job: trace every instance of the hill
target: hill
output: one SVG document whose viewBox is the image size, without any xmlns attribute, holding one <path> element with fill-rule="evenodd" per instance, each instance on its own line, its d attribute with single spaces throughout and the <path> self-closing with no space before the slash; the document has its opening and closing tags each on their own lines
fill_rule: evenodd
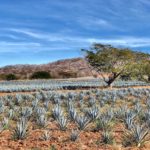
<svg viewBox="0 0 150 150">
<path fill-rule="evenodd" d="M 60 60 L 52 63 L 37 65 L 17 65 L 7 66 L 0 68 L 0 76 L 2 77 L 3 75 L 10 74 L 10 73 L 14 74 L 21 79 L 26 79 L 30 77 L 31 75 L 32 74 L 37 71 L 46 71 L 50 73 L 53 78 L 62 78 L 79 77 L 83 77 L 92 76 L 91 70 L 90 70 L 86 61 L 82 58 L 72 58 L 74 59 L 70 59 Z"/>
</svg>

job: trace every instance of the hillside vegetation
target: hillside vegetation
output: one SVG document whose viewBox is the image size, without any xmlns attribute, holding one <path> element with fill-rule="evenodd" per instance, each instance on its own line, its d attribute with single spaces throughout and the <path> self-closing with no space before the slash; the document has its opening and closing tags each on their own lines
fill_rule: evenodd
<svg viewBox="0 0 150 150">
<path fill-rule="evenodd" d="M 32 75 L 35 72 L 40 71 L 44 71 L 49 72 L 52 78 L 64 78 L 81 77 L 92 76 L 91 71 L 88 66 L 87 62 L 82 58 L 72 58 L 74 59 L 70 59 L 60 60 L 52 63 L 37 65 L 17 65 L 7 66 L 0 68 L 0 73 L 1 79 L 5 79 L 5 75 L 10 74 L 14 74 L 16 75 L 18 79 L 29 79 Z"/>
</svg>

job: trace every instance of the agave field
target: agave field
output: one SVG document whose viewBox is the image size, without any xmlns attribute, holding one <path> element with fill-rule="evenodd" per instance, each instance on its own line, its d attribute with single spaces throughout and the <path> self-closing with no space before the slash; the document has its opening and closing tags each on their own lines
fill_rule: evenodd
<svg viewBox="0 0 150 150">
<path fill-rule="evenodd" d="M 104 88 L 98 88 L 98 86 L 105 86 L 98 79 L 77 81 L 57 80 L 25 81 L 1 82 L 0 92 L 13 92 L 9 93 L 1 94 L 0 99 L 0 149 L 5 149 L 54 150 L 102 150 L 143 149 L 150 149 L 150 94 L 150 90 L 147 83 L 135 81 L 129 82 L 118 81 L 113 85 L 119 88 L 110 89 Z M 81 89 L 84 87 L 94 87 L 87 89 Z M 67 90 L 71 87 L 76 87 L 75 89 Z M 19 93 L 21 91 L 27 91 L 29 92 Z M 132 86 L 138 86 L 137 88 L 133 88 Z"/>
<path fill-rule="evenodd" d="M 84 80 L 86 79 L 78 80 L 71 80 L 65 79 L 67 80 L 37 80 L 19 81 L 4 81 L 0 82 L 0 92 L 27 92 L 43 90 L 45 91 L 52 90 L 56 90 L 71 89 L 75 89 L 90 88 L 105 87 L 106 85 L 104 81 L 100 79 L 90 79 Z M 140 86 L 146 86 L 150 85 L 150 84 L 140 81 L 125 81 L 117 80 L 119 81 L 115 81 L 113 85 L 115 87 L 123 87 Z"/>
</svg>

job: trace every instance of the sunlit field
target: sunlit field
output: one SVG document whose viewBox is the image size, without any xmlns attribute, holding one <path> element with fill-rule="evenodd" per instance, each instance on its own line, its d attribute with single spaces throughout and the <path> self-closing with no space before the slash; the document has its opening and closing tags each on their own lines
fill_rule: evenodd
<svg viewBox="0 0 150 150">
<path fill-rule="evenodd" d="M 0 0 L 0 150 L 150 150 L 150 0 L 47 0 Z"/>
<path fill-rule="evenodd" d="M 149 135 L 150 119 L 150 94 L 149 84 L 139 81 L 123 81 L 119 80 L 115 81 L 112 88 L 106 88 L 102 80 L 98 79 L 66 79 L 64 80 L 51 80 L 5 81 L 1 82 L 0 90 L 1 94 L 0 99 L 0 139 L 0 149 L 29 149 L 33 150 L 37 149 L 50 150 L 64 149 L 69 150 L 76 150 L 80 149 L 93 150 L 102 149 L 107 150 L 136 149 L 140 148 L 143 149 L 150 149 Z"/>
</svg>

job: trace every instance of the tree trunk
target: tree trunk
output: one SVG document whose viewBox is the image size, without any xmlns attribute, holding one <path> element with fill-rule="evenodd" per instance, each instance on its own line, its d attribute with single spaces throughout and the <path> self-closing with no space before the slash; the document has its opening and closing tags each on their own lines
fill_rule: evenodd
<svg viewBox="0 0 150 150">
<path fill-rule="evenodd" d="M 116 74 L 118 73 L 112 73 L 114 74 L 110 77 L 109 78 L 108 82 L 107 80 L 106 82 L 108 87 L 112 88 L 112 83 L 117 79 L 120 74 L 121 73 Z"/>
<path fill-rule="evenodd" d="M 148 81 L 150 82 L 150 74 L 148 77 Z"/>
<path fill-rule="evenodd" d="M 105 83 L 107 83 L 107 87 L 113 88 L 112 87 L 112 83 L 113 83 L 115 79 L 110 79 L 110 80 Z"/>
<path fill-rule="evenodd" d="M 107 88 L 112 89 L 113 86 L 111 82 L 111 84 L 106 83 L 108 84 L 104 87 Z"/>
</svg>

